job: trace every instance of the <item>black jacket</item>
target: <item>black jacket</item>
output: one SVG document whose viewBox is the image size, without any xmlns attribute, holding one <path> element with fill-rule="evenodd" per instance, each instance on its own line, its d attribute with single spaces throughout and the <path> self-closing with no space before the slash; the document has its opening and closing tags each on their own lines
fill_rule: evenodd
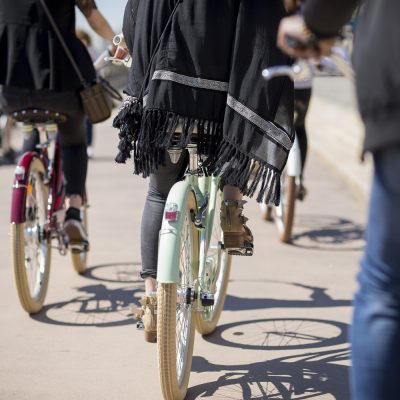
<svg viewBox="0 0 400 400">
<path fill-rule="evenodd" d="M 59 92 L 77 90 L 81 84 L 54 32 L 44 12 L 43 8 L 38 0 L 1 0 L 0 5 L 0 85 L 9 88 L 15 88 L 37 90 L 50 90 Z M 75 34 L 75 8 L 76 0 L 47 0 L 46 3 L 61 33 L 86 80 L 90 81 L 95 79 L 95 73 L 90 56 L 84 46 Z"/>
<path fill-rule="evenodd" d="M 356 73 L 356 79 L 357 93 L 360 111 L 366 126 L 366 135 L 364 147 L 365 151 L 372 151 L 393 145 L 400 145 L 400 25 L 398 19 L 400 15 L 400 0 L 366 0 L 357 26 L 354 56 L 354 65 Z M 359 1 L 353 0 L 307 0 L 303 10 L 306 23 L 313 32 L 322 36 L 334 35 L 338 30 L 350 17 Z"/>
</svg>

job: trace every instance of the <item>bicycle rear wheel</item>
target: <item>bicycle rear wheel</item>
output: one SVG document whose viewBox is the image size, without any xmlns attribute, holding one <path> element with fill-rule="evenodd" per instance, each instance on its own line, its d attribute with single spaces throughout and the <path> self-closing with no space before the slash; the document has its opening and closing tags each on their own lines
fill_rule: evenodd
<svg viewBox="0 0 400 400">
<path fill-rule="evenodd" d="M 79 274 L 83 274 L 86 270 L 88 255 L 88 251 L 81 251 L 77 252 L 73 250 L 71 252 L 71 257 L 72 261 L 75 271 Z M 81 219 L 86 232 L 88 232 L 88 205 L 84 204 L 81 209 Z"/>
<path fill-rule="evenodd" d="M 294 217 L 295 210 L 296 192 L 296 177 L 292 176 L 285 176 L 283 181 L 281 195 L 281 200 L 280 205 L 275 208 L 275 218 L 279 233 L 279 237 L 282 243 L 289 243 L 291 239 Z"/>
<path fill-rule="evenodd" d="M 223 234 L 220 222 L 220 211 L 221 197 L 218 193 L 216 200 L 211 237 L 209 246 L 206 257 L 206 276 L 202 284 L 202 289 L 209 293 L 214 294 L 214 305 L 205 307 L 203 311 L 195 314 L 196 330 L 203 335 L 210 334 L 215 330 L 224 306 L 231 266 L 232 256 L 223 250 Z"/>
<path fill-rule="evenodd" d="M 38 312 L 42 309 L 47 290 L 50 270 L 51 254 L 50 238 L 46 236 L 45 227 L 47 219 L 48 188 L 44 183 L 45 168 L 39 159 L 33 159 L 29 167 L 27 183 L 27 192 L 25 204 L 20 204 L 20 206 L 25 208 L 26 221 L 23 223 L 11 224 L 11 238 L 12 256 L 16 286 L 22 307 L 29 313 L 34 313 Z"/>
<path fill-rule="evenodd" d="M 160 381 L 163 395 L 165 400 L 178 400 L 185 399 L 191 368 L 195 329 L 194 324 L 194 315 L 192 295 L 194 289 L 196 254 L 198 250 L 198 234 L 192 222 L 191 210 L 197 210 L 193 193 L 189 193 L 187 203 L 180 209 L 184 219 L 180 235 L 180 242 L 179 283 L 159 283 L 157 294 L 157 331 L 158 365 Z"/>
</svg>

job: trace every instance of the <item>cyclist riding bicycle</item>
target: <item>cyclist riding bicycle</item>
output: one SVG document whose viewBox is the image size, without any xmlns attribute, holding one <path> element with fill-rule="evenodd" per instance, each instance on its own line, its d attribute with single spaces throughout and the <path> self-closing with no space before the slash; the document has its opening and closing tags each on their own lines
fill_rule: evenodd
<svg viewBox="0 0 400 400">
<path fill-rule="evenodd" d="M 68 116 L 67 121 L 59 126 L 63 163 L 63 170 L 66 180 L 67 209 L 65 223 L 65 230 L 70 241 L 78 242 L 87 240 L 87 235 L 81 221 L 80 212 L 84 196 L 87 171 L 87 164 L 85 118 L 78 92 L 81 84 L 63 50 L 51 26 L 42 6 L 38 0 L 2 0 L 0 6 L 0 109 L 7 114 L 27 108 L 40 108 L 62 113 Z M 79 65 L 86 80 L 91 81 L 96 78 L 91 59 L 84 46 L 75 35 L 75 5 L 77 5 L 93 29 L 106 40 L 112 41 L 114 34 L 109 25 L 97 8 L 94 0 L 61 0 L 57 1 L 47 1 L 47 5 L 69 48 Z"/>
<path fill-rule="evenodd" d="M 261 69 L 270 65 L 288 63 L 289 59 L 278 50 L 275 43 L 278 23 L 286 13 L 281 0 L 254 0 L 250 2 L 241 0 L 172 1 L 162 0 L 144 2 L 130 0 L 125 10 L 123 32 L 132 60 L 128 97 L 114 124 L 120 131 L 119 153 L 115 161 L 124 163 L 132 154 L 136 173 L 151 177 L 142 219 L 141 234 L 142 277 L 145 281 L 146 295 L 150 295 L 156 288 L 158 238 L 166 198 L 172 185 L 182 178 L 188 160 L 185 151 L 177 162 L 171 161 L 166 150 L 173 144 L 183 150 L 191 139 L 196 138 L 203 168 L 210 174 L 220 174 L 224 195 L 221 210 L 221 218 L 225 247 L 232 254 L 240 254 L 253 247 L 253 236 L 246 224 L 247 219 L 242 214 L 243 205 L 242 194 L 249 196 L 256 194 L 259 201 L 279 203 L 280 173 L 284 167 L 293 139 L 293 83 L 285 77 L 266 85 L 261 76 Z"/>
</svg>

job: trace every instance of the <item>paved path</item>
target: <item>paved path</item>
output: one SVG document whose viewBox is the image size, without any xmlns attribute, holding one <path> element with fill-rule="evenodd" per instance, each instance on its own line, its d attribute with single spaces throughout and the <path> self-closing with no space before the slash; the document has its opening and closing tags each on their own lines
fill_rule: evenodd
<svg viewBox="0 0 400 400">
<path fill-rule="evenodd" d="M 218 330 L 208 338 L 196 337 L 193 367 L 188 398 L 231 399 L 349 399 L 347 376 L 349 365 L 349 346 L 347 340 L 347 330 L 351 317 L 351 299 L 355 284 L 355 275 L 363 244 L 362 235 L 366 201 L 360 201 L 325 160 L 311 151 L 307 174 L 308 199 L 298 206 L 294 232 L 295 238 L 293 246 L 278 243 L 275 225 L 261 221 L 257 204 L 252 200 L 246 209 L 256 240 L 256 251 L 253 258 L 235 258 L 226 306 Z M 62 257 L 54 252 L 49 289 L 45 309 L 36 316 L 27 316 L 19 306 L 10 263 L 8 220 L 12 167 L 0 167 L 0 307 L 1 318 L 0 337 L 0 400 L 6 400 L 104 400 L 156 400 L 161 399 L 157 375 L 155 346 L 144 342 L 142 332 L 136 330 L 130 317 L 129 304 L 139 299 L 144 289 L 137 275 L 140 266 L 139 243 L 140 215 L 146 190 L 146 181 L 132 175 L 130 165 L 118 166 L 112 162 L 116 139 L 116 133 L 104 124 L 97 129 L 95 157 L 91 162 L 89 179 L 91 252 L 88 273 L 84 276 L 76 276 L 68 257 Z"/>
</svg>

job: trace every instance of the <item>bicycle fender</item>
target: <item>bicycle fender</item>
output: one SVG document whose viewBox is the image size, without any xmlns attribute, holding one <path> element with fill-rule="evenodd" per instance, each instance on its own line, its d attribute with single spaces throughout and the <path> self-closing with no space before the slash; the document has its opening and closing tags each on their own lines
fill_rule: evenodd
<svg viewBox="0 0 400 400">
<path fill-rule="evenodd" d="M 28 180 L 29 174 L 28 174 L 30 166 L 34 159 L 39 159 L 38 155 L 34 152 L 27 152 L 22 156 L 15 169 L 12 190 L 11 211 L 10 218 L 10 222 L 15 224 L 24 223 L 26 220 L 26 215 L 25 211 Z M 43 173 L 45 170 L 43 166 Z"/>
<path fill-rule="evenodd" d="M 157 282 L 162 283 L 179 283 L 180 241 L 180 234 L 185 216 L 183 212 L 186 205 L 188 196 L 192 189 L 191 184 L 185 181 L 182 181 L 175 184 L 172 188 L 167 199 L 166 204 L 174 203 L 178 205 L 178 213 L 177 220 L 173 221 L 169 221 L 165 219 L 165 213 L 163 219 L 161 229 L 159 233 L 158 262 L 157 271 Z"/>
</svg>

